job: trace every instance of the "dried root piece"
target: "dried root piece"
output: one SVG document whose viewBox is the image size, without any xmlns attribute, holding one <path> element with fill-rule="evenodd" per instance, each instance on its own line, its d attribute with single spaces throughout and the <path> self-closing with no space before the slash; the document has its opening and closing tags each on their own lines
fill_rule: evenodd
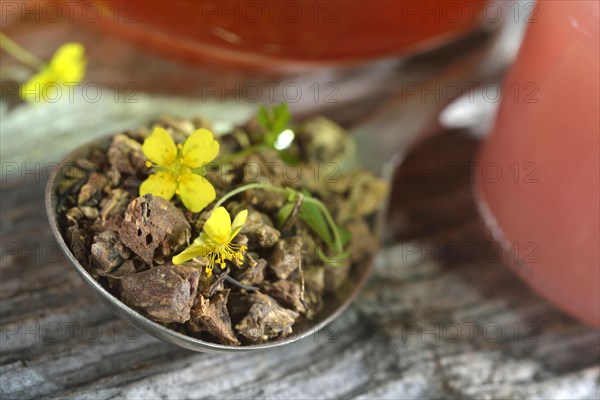
<svg viewBox="0 0 600 400">
<path fill-rule="evenodd" d="M 322 262 L 319 256 L 318 249 L 322 247 L 322 241 L 316 236 L 312 232 L 308 226 L 301 221 L 297 221 L 296 224 L 296 234 L 302 237 L 303 241 L 302 254 L 302 259 L 303 265 L 309 265 L 316 264 Z"/>
<path fill-rule="evenodd" d="M 350 258 L 352 262 L 359 263 L 373 256 L 377 249 L 378 245 L 377 237 L 373 233 L 369 225 L 362 219 L 352 219 L 345 224 L 345 228 L 350 232 L 351 237 L 350 242 L 348 247 L 350 251 Z"/>
<path fill-rule="evenodd" d="M 248 190 L 245 194 L 245 198 L 248 202 L 250 204 L 262 210 L 269 211 L 277 210 L 281 208 L 285 203 L 286 198 L 284 194 L 260 190 Z"/>
<path fill-rule="evenodd" d="M 149 264 L 153 264 L 153 261 L 162 262 L 168 257 L 177 252 L 186 244 L 190 236 L 190 226 L 183 213 L 168 201 L 160 197 L 148 195 L 134 199 L 129 205 L 119 231 L 122 242 Z"/>
<path fill-rule="evenodd" d="M 302 259 L 303 240 L 301 236 L 295 236 L 290 238 L 282 239 L 276 243 L 273 254 L 268 264 L 269 267 L 279 279 L 287 279 L 289 275 L 300 267 Z"/>
<path fill-rule="evenodd" d="M 137 273 L 137 268 L 135 262 L 132 260 L 127 260 L 119 267 L 107 274 L 108 282 L 110 288 L 114 290 L 120 290 L 120 283 L 123 277 Z"/>
<path fill-rule="evenodd" d="M 99 215 L 102 221 L 100 221 L 102 228 L 107 229 L 118 230 L 122 222 L 126 210 L 129 203 L 129 194 L 126 190 L 120 189 L 113 189 L 110 193 L 108 197 L 104 198 L 100 203 L 100 211 Z"/>
<path fill-rule="evenodd" d="M 84 266 L 88 266 L 88 252 L 86 246 L 86 233 L 84 229 L 81 229 L 79 221 L 85 217 L 82 212 L 78 207 L 74 207 L 65 212 L 66 222 L 65 241 L 76 259 Z"/>
<path fill-rule="evenodd" d="M 268 183 L 276 185 L 282 184 L 284 180 L 284 173 L 285 165 L 279 158 L 273 149 L 266 149 L 260 154 L 252 154 L 247 157 L 242 167 L 242 183 Z M 270 212 L 280 209 L 285 203 L 287 197 L 283 194 L 270 191 L 258 190 L 249 190 L 244 193 L 244 199 L 250 204 L 261 210 Z"/>
<path fill-rule="evenodd" d="M 107 185 L 108 181 L 102 174 L 97 173 L 93 173 L 89 175 L 86 183 L 82 186 L 78 196 L 78 205 L 97 206 L 101 197 L 103 188 Z"/>
<path fill-rule="evenodd" d="M 273 227 L 273 225 L 268 216 L 251 209 L 249 212 L 246 224 L 242 230 L 241 233 L 247 236 L 250 242 L 258 247 L 267 248 L 273 247 L 279 240 L 281 235 L 279 231 Z"/>
<path fill-rule="evenodd" d="M 282 339 L 292 333 L 292 327 L 299 313 L 282 307 L 271 297 L 257 292 L 247 296 L 249 301 L 252 305 L 248 313 L 240 322 L 235 325 L 235 330 L 241 335 L 252 342 L 261 342 L 276 338 Z"/>
<path fill-rule="evenodd" d="M 99 215 L 99 211 L 96 207 L 82 206 L 81 205 L 80 210 L 85 217 L 86 218 L 93 221 L 97 219 Z"/>
<path fill-rule="evenodd" d="M 191 135 L 196 128 L 193 122 L 189 120 L 178 117 L 172 116 L 161 116 L 159 120 L 155 124 L 159 125 L 170 131 L 175 140 L 179 142 L 183 141 L 190 135 Z"/>
<path fill-rule="evenodd" d="M 319 313 L 323 307 L 323 294 L 325 287 L 325 271 L 323 266 L 318 266 L 314 265 L 304 269 L 305 289 L 305 299 L 308 309 L 305 316 L 309 319 L 313 318 Z"/>
<path fill-rule="evenodd" d="M 284 306 L 291 308 L 300 313 L 304 313 L 306 311 L 303 303 L 301 284 L 287 280 L 280 280 L 276 282 L 267 282 L 262 286 L 266 293 L 274 298 Z"/>
<path fill-rule="evenodd" d="M 353 153 L 354 149 L 354 143 L 350 138 L 348 134 L 342 127 L 330 120 L 322 116 L 315 116 L 299 124 L 295 131 L 300 152 L 304 160 L 308 163 L 316 162 L 321 163 L 330 163 L 334 162 L 339 163 Z"/>
<path fill-rule="evenodd" d="M 350 263 L 347 261 L 341 262 L 335 265 L 326 265 L 324 268 L 324 289 L 326 293 L 334 293 L 338 291 L 338 290 L 347 279 L 350 271 Z"/>
<path fill-rule="evenodd" d="M 120 173 L 129 175 L 144 174 L 147 169 L 145 165 L 146 159 L 143 153 L 141 144 L 140 143 L 124 134 L 118 134 L 114 136 L 111 146 L 108 150 L 108 160 L 113 169 L 114 169 Z"/>
<path fill-rule="evenodd" d="M 84 218 L 84 214 L 83 213 L 79 207 L 74 207 L 72 208 L 71 208 L 65 213 L 66 221 L 67 226 L 71 227 L 74 226 L 78 227 L 80 219 Z"/>
<path fill-rule="evenodd" d="M 160 323 L 184 323 L 190 319 L 190 311 L 196 295 L 200 272 L 195 268 L 185 264 L 179 265 L 167 264 L 152 268 L 146 271 L 124 276 L 121 280 L 121 300 L 129 306 L 139 311 L 150 319 Z"/>
<path fill-rule="evenodd" d="M 241 283 L 246 285 L 255 286 L 259 285 L 265 280 L 264 273 L 267 265 L 267 261 L 261 258 L 257 260 L 258 255 L 250 253 L 246 253 L 246 261 L 242 267 L 234 270 L 234 277 Z"/>
<path fill-rule="evenodd" d="M 200 333 L 205 332 L 215 337 L 219 343 L 230 345 L 239 345 L 240 343 L 233 330 L 229 313 L 227 309 L 227 303 L 229 290 L 224 290 L 209 299 L 200 294 L 198 302 L 191 310 L 191 319 L 185 324 L 192 333 Z"/>
<path fill-rule="evenodd" d="M 112 231 L 104 231 L 94 237 L 94 242 L 91 247 L 91 257 L 90 257 L 92 266 L 98 274 L 103 275 L 111 272 L 129 258 L 130 254 L 129 250 L 122 244 L 116 232 Z"/>
<path fill-rule="evenodd" d="M 378 179 L 371 172 L 359 170 L 349 174 L 349 190 L 344 201 L 341 202 L 336 208 L 338 211 L 336 220 L 342 223 L 354 218 L 365 217 L 374 213 L 381 208 L 388 191 L 388 185 L 384 182 Z"/>
<path fill-rule="evenodd" d="M 83 230 L 79 229 L 77 224 L 67 227 L 66 236 L 66 241 L 74 256 L 84 267 L 88 265 L 88 254 L 85 243 L 85 233 Z"/>
</svg>

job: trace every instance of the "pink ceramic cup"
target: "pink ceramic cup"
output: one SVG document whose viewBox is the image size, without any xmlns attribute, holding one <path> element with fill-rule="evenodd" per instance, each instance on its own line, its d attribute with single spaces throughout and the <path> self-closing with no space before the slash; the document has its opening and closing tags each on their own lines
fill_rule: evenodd
<svg viewBox="0 0 600 400">
<path fill-rule="evenodd" d="M 599 3 L 595 1 L 539 1 L 538 11 L 531 22 L 519 55 L 504 85 L 502 102 L 493 133 L 484 146 L 480 155 L 477 182 L 480 208 L 489 227 L 502 245 L 507 258 L 521 277 L 533 288 L 560 308 L 589 324 L 600 327 L 600 205 L 599 192 L 600 170 L 600 132 Z"/>
</svg>

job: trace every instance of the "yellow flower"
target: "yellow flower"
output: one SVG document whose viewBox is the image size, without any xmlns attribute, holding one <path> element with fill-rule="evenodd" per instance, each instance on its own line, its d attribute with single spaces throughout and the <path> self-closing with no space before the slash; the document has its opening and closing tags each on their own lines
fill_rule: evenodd
<svg viewBox="0 0 600 400">
<path fill-rule="evenodd" d="M 245 245 L 232 244 L 231 241 L 239 232 L 245 224 L 248 215 L 248 211 L 244 210 L 238 213 L 232 224 L 230 215 L 224 207 L 219 207 L 213 211 L 211 215 L 205 223 L 201 234 L 190 246 L 177 256 L 173 257 L 172 262 L 177 265 L 199 256 L 205 257 L 208 261 L 206 268 L 206 272 L 209 277 L 212 273 L 212 269 L 218 263 L 221 269 L 225 269 L 225 260 L 235 261 L 239 265 L 243 265 Z"/>
<path fill-rule="evenodd" d="M 214 159 L 219 151 L 219 143 L 215 141 L 212 132 L 206 129 L 199 129 L 192 133 L 182 145 L 176 145 L 171 136 L 164 128 L 156 127 L 149 137 L 145 139 L 142 148 L 143 152 L 148 159 L 147 165 L 155 167 L 156 174 L 151 175 L 141 184 L 139 192 L 142 196 L 149 193 L 170 200 L 175 193 L 180 197 L 186 208 L 193 212 L 199 212 L 215 199 L 216 193 L 211 183 L 204 177 L 198 174 L 194 170 L 203 166 Z"/>
<path fill-rule="evenodd" d="M 44 65 L 42 69 L 21 86 L 20 91 L 21 98 L 27 101 L 38 102 L 57 101 L 63 92 L 68 97 L 68 91 L 61 91 L 67 86 L 71 86 L 80 83 L 84 77 L 86 68 L 85 47 L 79 43 L 68 43 L 61 46 L 55 53 L 48 64 Z"/>
</svg>

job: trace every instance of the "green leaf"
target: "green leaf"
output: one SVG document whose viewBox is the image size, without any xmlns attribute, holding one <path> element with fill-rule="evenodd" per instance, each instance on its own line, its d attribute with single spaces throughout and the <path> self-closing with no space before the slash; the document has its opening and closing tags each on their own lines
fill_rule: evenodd
<svg viewBox="0 0 600 400">
<path fill-rule="evenodd" d="M 283 161 L 287 164 L 292 165 L 297 165 L 301 163 L 301 160 L 297 157 L 292 154 L 288 151 L 284 150 L 278 152 L 279 155 L 282 161 Z"/>
<path fill-rule="evenodd" d="M 309 226 L 320 239 L 327 244 L 333 243 L 333 238 L 326 220 L 321 211 L 317 206 L 311 203 L 303 202 L 299 210 L 298 217 Z"/>
<path fill-rule="evenodd" d="M 279 105 L 273 107 L 273 117 L 272 132 L 278 135 L 285 130 L 291 118 L 290 113 L 288 109 L 287 103 L 282 103 Z"/>
<path fill-rule="evenodd" d="M 281 207 L 276 216 L 276 223 L 279 229 L 281 229 L 290 216 L 294 208 L 294 203 L 287 203 L 282 207 Z"/>
<path fill-rule="evenodd" d="M 268 131 L 270 130 L 268 113 L 266 108 L 263 106 L 261 106 L 258 111 L 257 118 L 257 119 L 259 123 L 264 129 Z"/>
<path fill-rule="evenodd" d="M 330 257 L 326 254 L 319 248 L 318 250 L 317 248 L 317 254 L 320 260 L 327 265 L 333 266 L 340 265 L 344 261 L 350 256 L 350 252 L 349 251 L 345 251 L 341 253 L 336 254 L 332 257 Z"/>
<path fill-rule="evenodd" d="M 258 111 L 257 115 L 257 119 L 260 125 L 265 129 L 266 133 L 264 139 L 264 143 L 272 147 L 280 133 L 286 129 L 291 117 L 288 107 L 286 103 L 282 103 L 274 106 L 271 109 L 261 106 Z"/>
<path fill-rule="evenodd" d="M 338 225 L 338 229 L 341 239 L 342 245 L 344 246 L 349 243 L 350 239 L 351 239 L 352 235 L 350 231 L 343 227 Z"/>
</svg>

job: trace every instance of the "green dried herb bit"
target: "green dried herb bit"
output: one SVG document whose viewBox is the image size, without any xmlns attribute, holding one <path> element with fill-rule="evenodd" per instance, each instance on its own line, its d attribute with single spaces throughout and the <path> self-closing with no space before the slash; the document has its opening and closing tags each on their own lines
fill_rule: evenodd
<svg viewBox="0 0 600 400">
<path fill-rule="evenodd" d="M 263 139 L 265 145 L 281 150 L 283 146 L 278 146 L 278 140 L 282 135 L 287 136 L 291 136 L 285 132 L 291 118 L 291 116 L 286 103 L 281 103 L 283 104 L 276 105 L 269 109 L 264 106 L 261 106 L 258 112 L 257 119 L 260 125 L 264 128 L 266 132 Z M 293 132 L 289 141 L 293 140 Z"/>
</svg>

